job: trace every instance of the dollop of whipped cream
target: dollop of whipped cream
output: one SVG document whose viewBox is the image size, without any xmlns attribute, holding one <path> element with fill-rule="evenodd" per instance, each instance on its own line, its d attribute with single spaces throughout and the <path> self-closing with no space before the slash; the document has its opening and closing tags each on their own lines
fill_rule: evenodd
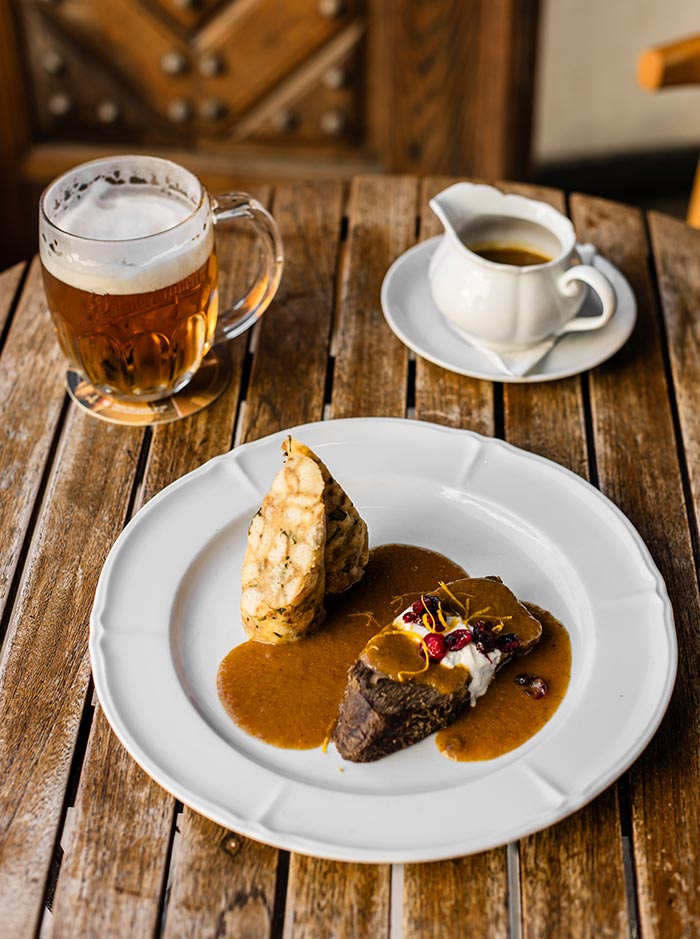
<svg viewBox="0 0 700 939">
<path fill-rule="evenodd" d="M 499 649 L 495 648 L 487 653 L 480 651 L 473 640 L 459 649 L 448 651 L 440 661 L 440 665 L 449 668 L 461 666 L 467 669 L 470 674 L 468 689 L 470 693 L 470 705 L 474 706 L 477 699 L 486 692 L 494 676 L 498 665 L 503 655 Z M 404 615 L 413 611 L 410 606 L 397 615 L 391 626 L 421 637 L 427 636 L 432 632 L 419 621 L 405 623 Z M 466 630 L 471 633 L 471 626 L 458 614 L 445 611 L 443 615 L 447 626 L 439 635 L 446 636 L 457 630 Z"/>
</svg>

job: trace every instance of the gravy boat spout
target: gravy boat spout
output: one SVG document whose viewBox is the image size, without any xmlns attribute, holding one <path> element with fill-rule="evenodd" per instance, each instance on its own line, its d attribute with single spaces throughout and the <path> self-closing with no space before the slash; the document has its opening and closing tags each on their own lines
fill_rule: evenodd
<svg viewBox="0 0 700 939">
<path fill-rule="evenodd" d="M 498 200 L 493 199 L 492 193 L 502 198 L 501 193 L 489 186 L 466 183 L 456 183 L 432 198 L 429 202 L 429 206 L 443 226 L 445 233 L 451 237 L 456 244 L 464 247 L 460 239 L 459 232 L 480 216 L 486 214 L 497 214 L 499 210 Z"/>
<path fill-rule="evenodd" d="M 459 235 L 480 219 L 486 218 L 517 219 L 533 222 L 549 230 L 557 238 L 556 255 L 568 253 L 575 246 L 575 232 L 570 221 L 550 205 L 515 194 L 505 194 L 491 185 L 462 182 L 454 184 L 431 199 L 428 205 L 443 225 L 446 234 L 466 251 L 466 248 Z"/>
</svg>

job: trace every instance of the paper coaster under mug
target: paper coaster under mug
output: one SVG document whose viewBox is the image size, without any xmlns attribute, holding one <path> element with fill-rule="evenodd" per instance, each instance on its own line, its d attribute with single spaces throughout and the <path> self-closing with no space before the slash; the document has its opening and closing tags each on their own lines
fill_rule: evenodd
<svg viewBox="0 0 700 939">
<path fill-rule="evenodd" d="M 171 422 L 195 414 L 218 399 L 227 387 L 230 379 L 229 357 L 227 346 L 212 349 L 188 384 L 175 395 L 158 401 L 148 402 L 123 402 L 106 397 L 74 370 L 68 370 L 66 376 L 68 390 L 71 397 L 81 408 L 101 420 L 122 425 L 149 426 Z"/>
</svg>

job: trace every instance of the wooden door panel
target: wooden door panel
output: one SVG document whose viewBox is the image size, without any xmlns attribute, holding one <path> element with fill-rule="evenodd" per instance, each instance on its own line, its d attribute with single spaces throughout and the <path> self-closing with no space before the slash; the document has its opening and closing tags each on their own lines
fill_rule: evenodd
<svg viewBox="0 0 700 939">
<path fill-rule="evenodd" d="M 188 30 L 139 0 L 113 0 L 101 5 L 89 0 L 62 0 L 61 4 L 37 6 L 26 0 L 20 6 L 36 121 L 41 134 L 56 138 L 85 138 L 99 129 L 115 139 L 132 139 L 134 134 L 143 141 L 197 141 L 231 136 L 239 119 L 285 82 L 294 82 L 294 74 L 351 22 L 358 4 L 344 4 L 337 16 L 323 15 L 324 5 L 315 0 L 240 0 L 218 5 L 200 28 L 198 18 Z M 322 97 L 316 111 L 329 110 Z"/>
</svg>

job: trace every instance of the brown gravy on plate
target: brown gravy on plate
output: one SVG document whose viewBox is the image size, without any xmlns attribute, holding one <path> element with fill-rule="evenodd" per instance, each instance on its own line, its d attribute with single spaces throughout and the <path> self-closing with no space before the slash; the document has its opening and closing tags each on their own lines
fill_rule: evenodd
<svg viewBox="0 0 700 939">
<path fill-rule="evenodd" d="M 363 579 L 344 594 L 326 598 L 326 619 L 318 633 L 284 645 L 269 645 L 249 640 L 233 648 L 220 664 L 216 683 L 220 699 L 231 719 L 246 732 L 275 746 L 291 749 L 319 748 L 329 737 L 346 687 L 348 671 L 370 639 L 423 592 L 433 591 L 439 581 L 447 583 L 467 576 L 460 566 L 436 552 L 410 545 L 391 544 L 372 549 Z M 457 722 L 438 734 L 438 747 L 452 759 L 488 759 L 514 748 L 534 734 L 555 711 L 568 685 L 570 650 L 567 631 L 558 623 L 556 653 L 550 648 L 549 627 L 543 618 L 544 632 L 539 645 L 528 656 L 515 658 L 496 678 L 484 697 Z M 509 679 L 511 669 L 530 672 L 546 667 L 557 693 L 534 701 Z M 495 739 L 475 749 L 473 737 L 487 734 Z M 535 658 L 544 645 L 550 651 L 547 660 Z M 496 691 L 505 684 L 512 685 L 516 695 Z M 465 750 L 460 743 L 463 721 L 467 745 Z M 441 741 L 441 735 L 452 733 L 447 743 Z M 492 696 L 502 703 L 488 706 Z M 489 712 L 479 723 L 481 709 Z"/>
<path fill-rule="evenodd" d="M 540 640 L 530 653 L 523 656 L 516 655 L 497 674 L 485 695 L 479 698 L 474 708 L 470 707 L 452 724 L 436 734 L 436 743 L 439 750 L 447 756 L 457 761 L 472 761 L 492 759 L 514 749 L 527 741 L 552 717 L 563 699 L 569 684 L 571 664 L 571 646 L 567 630 L 552 614 L 533 604 L 523 603 L 541 622 L 543 629 Z M 514 680 L 521 674 L 533 675 L 545 680 L 548 688 L 547 695 L 538 699 L 531 696 Z"/>
<path fill-rule="evenodd" d="M 314 748 L 323 744 L 330 734 L 346 687 L 348 671 L 368 641 L 402 609 L 441 580 L 449 581 L 466 576 L 461 567 L 439 553 L 413 546 L 394 544 L 373 548 L 362 580 L 345 593 L 334 598 L 326 597 L 326 618 L 319 632 L 291 643 L 271 645 L 249 640 L 231 650 L 220 665 L 217 684 L 220 699 L 235 723 L 250 734 L 279 747 L 298 749 Z"/>
</svg>

